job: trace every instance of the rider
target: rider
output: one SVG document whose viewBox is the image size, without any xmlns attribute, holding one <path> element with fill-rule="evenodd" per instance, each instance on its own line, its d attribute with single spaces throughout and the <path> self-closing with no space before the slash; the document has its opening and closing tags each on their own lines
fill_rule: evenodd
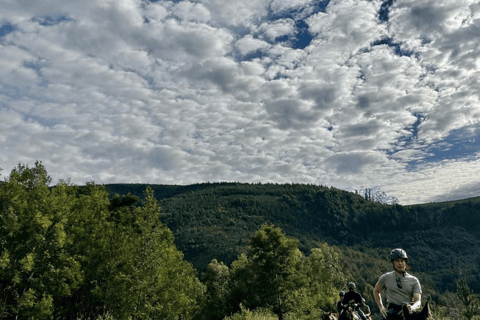
<svg viewBox="0 0 480 320">
<path fill-rule="evenodd" d="M 366 320 L 366 317 L 362 310 L 358 309 L 362 304 L 362 297 L 360 293 L 356 292 L 356 287 L 355 283 L 351 282 L 347 285 L 349 290 L 345 295 L 343 299 L 343 305 L 347 307 L 349 303 L 354 303 L 354 308 L 362 320 Z"/>
<path fill-rule="evenodd" d="M 406 252 L 401 249 L 394 249 L 391 253 L 391 261 L 393 265 L 394 271 L 381 275 L 373 291 L 374 297 L 377 304 L 383 317 L 392 319 L 396 318 L 403 319 L 401 315 L 402 309 L 402 305 L 406 304 L 410 313 L 417 311 L 421 305 L 421 288 L 419 280 L 405 271 L 410 269 L 407 264 L 408 262 L 408 258 Z M 384 308 L 380 294 L 381 292 L 385 292 L 388 304 L 386 309 Z"/>
<path fill-rule="evenodd" d="M 345 296 L 345 292 L 344 291 L 340 291 L 339 296 L 340 296 L 340 300 L 337 303 L 337 310 L 339 318 L 342 313 L 344 309 L 343 304 L 342 304 L 344 296 Z"/>
</svg>

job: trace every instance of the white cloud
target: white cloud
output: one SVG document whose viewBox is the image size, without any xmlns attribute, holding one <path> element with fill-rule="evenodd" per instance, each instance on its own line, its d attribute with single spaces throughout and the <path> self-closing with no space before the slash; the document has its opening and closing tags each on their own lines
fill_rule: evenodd
<svg viewBox="0 0 480 320">
<path fill-rule="evenodd" d="M 276 38 L 281 37 L 287 35 L 292 35 L 295 31 L 295 22 L 291 19 L 279 19 L 272 23 L 262 23 L 256 32 L 262 33 L 265 37 L 271 41 L 275 40 Z"/>
<path fill-rule="evenodd" d="M 195 21 L 204 23 L 209 22 L 211 18 L 210 11 L 204 6 L 202 4 L 189 2 L 187 1 L 182 1 L 177 4 L 173 10 L 173 14 L 181 19 L 185 21 Z"/>
<path fill-rule="evenodd" d="M 271 10 L 275 12 L 281 12 L 297 8 L 302 8 L 307 7 L 314 1 L 312 0 L 274 0 L 271 4 Z"/>
<path fill-rule="evenodd" d="M 201 0 L 200 2 L 210 10 L 213 22 L 220 25 L 235 26 L 233 27 L 241 26 L 250 27 L 254 23 L 265 17 L 268 13 L 269 0 L 246 0 L 242 1 L 230 0 Z"/>
<path fill-rule="evenodd" d="M 240 52 L 243 55 L 260 50 L 264 50 L 271 46 L 266 42 L 262 40 L 256 39 L 251 35 L 247 35 L 241 39 L 237 41 L 236 46 L 236 47 Z"/>
<path fill-rule="evenodd" d="M 154 22 L 160 22 L 167 17 L 168 17 L 169 13 L 169 9 L 167 9 L 163 4 L 165 3 L 159 2 L 154 3 L 150 2 L 148 2 L 144 5 L 143 14 L 144 16 L 151 20 L 154 20 Z"/>
<path fill-rule="evenodd" d="M 466 198 L 479 195 L 474 193 L 474 189 L 468 188 L 476 185 L 480 177 L 480 166 L 478 155 L 470 159 L 462 159 L 461 161 L 453 160 L 446 160 L 436 164 L 426 164 L 422 166 L 417 171 L 404 176 L 404 178 L 394 185 L 394 196 L 402 200 L 404 204 L 421 203 L 436 202 Z"/>
<path fill-rule="evenodd" d="M 356 53 L 362 48 L 366 46 L 386 33 L 385 26 L 378 24 L 377 17 L 379 6 L 379 2 L 355 1 L 351 0 L 345 1 L 331 1 L 328 7 L 327 13 L 320 12 L 308 18 L 309 31 L 317 36 L 319 43 L 326 52 L 327 56 L 335 55 L 339 55 L 343 58 Z"/>
<path fill-rule="evenodd" d="M 435 2 L 430 1 L 396 2 L 390 7 L 388 24 L 378 22 L 381 1 L 330 1 L 325 13 L 312 14 L 313 2 L 309 0 L 273 1 L 227 1 L 211 0 L 150 3 L 136 0 L 106 1 L 50 1 L 46 3 L 22 0 L 2 5 L 0 21 L 14 25 L 14 31 L 0 38 L 0 161 L 4 176 L 19 162 L 31 164 L 41 159 L 55 179 L 70 177 L 77 184 L 91 179 L 100 182 L 136 182 L 186 184 L 206 181 L 287 182 L 314 183 L 352 190 L 361 186 L 378 187 L 399 198 L 403 204 L 453 198 L 471 194 L 468 190 L 478 179 L 478 159 L 470 154 L 461 159 L 430 163 L 433 146 L 454 149 L 450 141 L 443 141 L 454 129 L 477 127 L 480 118 L 479 73 L 479 4 L 471 0 Z M 287 35 L 292 40 L 296 35 L 294 19 L 309 15 L 306 22 L 314 39 L 303 49 L 293 47 L 294 41 L 275 44 L 274 39 Z M 249 61 L 240 60 L 258 51 L 258 57 Z M 287 11 L 294 12 L 292 20 L 281 16 Z M 384 38 L 385 45 L 370 45 Z"/>
</svg>

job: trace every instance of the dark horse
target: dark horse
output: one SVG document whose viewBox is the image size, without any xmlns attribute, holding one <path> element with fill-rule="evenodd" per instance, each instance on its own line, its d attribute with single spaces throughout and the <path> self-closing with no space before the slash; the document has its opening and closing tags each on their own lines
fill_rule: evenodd
<svg viewBox="0 0 480 320">
<path fill-rule="evenodd" d="M 407 305 L 403 305 L 402 310 L 402 314 L 403 320 L 425 320 L 429 319 L 431 320 L 431 314 L 429 306 L 427 302 L 422 310 L 423 311 L 410 313 L 407 307 Z"/>
<path fill-rule="evenodd" d="M 323 315 L 323 320 L 338 320 L 338 315 L 336 313 L 328 312 L 325 311 Z"/>
<path fill-rule="evenodd" d="M 431 314 L 430 309 L 428 304 L 427 302 L 421 312 L 414 312 L 410 313 L 406 304 L 402 306 L 402 310 L 400 312 L 391 314 L 387 316 L 386 320 L 432 320 L 431 318 Z"/>
<path fill-rule="evenodd" d="M 422 310 L 423 311 L 418 312 L 410 313 L 406 305 L 402 306 L 402 313 L 401 318 L 397 317 L 387 318 L 387 320 L 432 320 L 431 315 L 430 308 L 427 302 Z M 350 305 L 339 317 L 334 313 L 329 312 L 325 312 L 323 316 L 323 320 L 360 320 L 360 318 L 353 309 Z M 371 319 L 368 313 L 367 319 Z"/>
<path fill-rule="evenodd" d="M 360 316 L 359 316 L 355 310 L 354 304 L 350 303 L 343 311 L 338 318 L 338 320 L 361 320 Z"/>
</svg>

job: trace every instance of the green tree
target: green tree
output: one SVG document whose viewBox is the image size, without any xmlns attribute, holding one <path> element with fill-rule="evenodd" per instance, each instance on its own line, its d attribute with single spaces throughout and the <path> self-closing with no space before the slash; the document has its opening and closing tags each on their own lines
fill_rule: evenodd
<svg viewBox="0 0 480 320">
<path fill-rule="evenodd" d="M 219 263 L 215 258 L 209 264 L 206 271 L 202 275 L 202 282 L 206 287 L 206 306 L 204 311 L 208 316 L 209 319 L 223 319 L 226 314 L 230 312 L 230 305 L 231 291 L 232 293 L 230 271 L 228 267 L 222 262 Z"/>
<path fill-rule="evenodd" d="M 45 188 L 51 181 L 51 177 L 47 173 L 46 168 L 42 165 L 41 161 L 36 161 L 35 166 L 31 168 L 27 165 L 19 163 L 16 168 L 13 169 L 10 175 L 9 180 L 10 182 L 18 184 L 22 186 L 28 190 L 32 190 L 37 187 Z"/>
<path fill-rule="evenodd" d="M 148 186 L 144 193 L 144 200 L 137 206 L 127 197 L 121 201 L 125 206 L 117 207 L 111 214 L 109 218 L 113 224 L 106 237 L 106 249 L 103 253 L 103 262 L 97 272 L 105 275 L 104 284 L 95 291 L 97 299 L 104 302 L 112 316 L 121 319 L 126 319 L 130 317 L 134 319 L 190 319 L 199 311 L 203 297 L 204 288 L 196 276 L 195 270 L 191 264 L 183 260 L 183 254 L 176 249 L 172 232 L 159 221 L 160 207 L 156 200 L 152 189 Z"/>
<path fill-rule="evenodd" d="M 307 258 L 298 249 L 298 240 L 285 236 L 282 230 L 271 225 L 264 224 L 250 239 L 250 245 L 248 254 L 242 254 L 233 262 L 229 271 L 228 299 L 230 307 L 229 314 L 244 313 L 246 309 L 257 309 L 266 308 L 275 314 L 280 319 L 316 319 L 320 317 L 321 310 L 330 310 L 334 309 L 339 288 L 343 286 L 346 280 L 341 270 L 339 256 L 333 247 L 323 244 L 311 250 L 311 254 Z M 215 263 L 209 266 L 214 267 Z"/>
<path fill-rule="evenodd" d="M 242 310 L 240 306 L 242 303 L 247 307 L 251 307 L 249 301 L 252 295 L 252 292 L 254 280 L 254 271 L 252 267 L 252 263 L 244 252 L 238 256 L 237 260 L 233 261 L 231 265 L 230 272 L 230 304 L 232 312 L 237 312 Z"/>
<path fill-rule="evenodd" d="M 467 320 L 471 320 L 475 317 L 480 315 L 480 304 L 479 300 L 475 295 L 468 285 L 466 278 L 461 278 L 456 281 L 457 289 L 456 295 L 459 302 L 458 306 L 461 313 Z"/>
<path fill-rule="evenodd" d="M 11 317 L 46 319 L 51 318 L 54 312 L 54 302 L 71 294 L 71 292 L 80 286 L 82 279 L 80 262 L 70 255 L 65 249 L 69 242 L 65 230 L 68 224 L 68 213 L 73 205 L 72 198 L 63 187 L 50 191 L 47 185 L 51 180 L 41 162 L 37 161 L 34 168 L 19 164 L 11 173 L 8 181 L 0 190 L 0 244 L 0 286 L 4 308 L 4 316 Z"/>
<path fill-rule="evenodd" d="M 255 275 L 253 295 L 256 302 L 254 307 L 266 307 L 270 309 L 278 316 L 279 320 L 283 320 L 285 314 L 293 309 L 292 293 L 298 288 L 298 284 L 295 280 L 298 263 L 302 256 L 301 252 L 298 249 L 298 240 L 286 237 L 281 229 L 270 225 L 264 224 L 253 236 L 250 240 L 251 267 L 255 271 Z"/>
<path fill-rule="evenodd" d="M 346 277 L 343 274 L 339 257 L 335 249 L 324 243 L 320 247 L 311 249 L 310 255 L 304 258 L 304 263 L 302 263 L 302 271 L 305 276 L 305 283 L 304 287 L 307 292 L 308 301 L 311 312 L 319 309 L 332 311 L 336 309 L 336 302 L 338 298 L 339 289 L 342 288 L 346 281 Z"/>
<path fill-rule="evenodd" d="M 47 187 L 51 180 L 41 162 L 36 162 L 35 167 L 20 165 L 13 170 L 7 183 L 0 190 L 0 285 L 2 304 L 2 317 L 25 319 L 90 319 L 110 315 L 118 319 L 192 319 L 200 308 L 204 291 L 191 264 L 183 260 L 183 254 L 176 249 L 171 231 L 159 221 L 160 208 L 150 188 L 145 191 L 144 200 L 137 207 L 135 198 L 129 196 L 110 202 L 104 187 L 91 182 L 79 187 L 69 185 L 64 181 L 53 187 Z"/>
</svg>

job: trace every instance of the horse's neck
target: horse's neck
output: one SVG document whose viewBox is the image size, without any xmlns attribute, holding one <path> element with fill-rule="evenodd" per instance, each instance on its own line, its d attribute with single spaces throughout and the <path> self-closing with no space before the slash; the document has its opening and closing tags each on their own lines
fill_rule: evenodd
<svg viewBox="0 0 480 320">
<path fill-rule="evenodd" d="M 352 308 L 350 308 L 348 309 L 347 318 L 349 320 L 354 320 L 356 319 L 354 311 Z"/>
</svg>

